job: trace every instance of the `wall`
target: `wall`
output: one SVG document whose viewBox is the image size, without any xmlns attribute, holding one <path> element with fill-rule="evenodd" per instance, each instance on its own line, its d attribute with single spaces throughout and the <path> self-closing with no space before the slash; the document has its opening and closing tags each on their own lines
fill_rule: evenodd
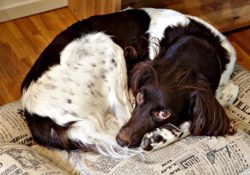
<svg viewBox="0 0 250 175">
<path fill-rule="evenodd" d="M 50 10 L 62 7 L 67 6 L 67 0 L 0 0 L 0 22 L 6 21 L 22 17 Z"/>
</svg>

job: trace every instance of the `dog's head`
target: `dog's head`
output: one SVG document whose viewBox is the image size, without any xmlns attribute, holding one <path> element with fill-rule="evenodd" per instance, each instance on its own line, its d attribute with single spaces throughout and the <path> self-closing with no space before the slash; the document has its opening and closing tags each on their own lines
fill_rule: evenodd
<svg viewBox="0 0 250 175">
<path fill-rule="evenodd" d="M 140 145 L 142 138 L 146 132 L 149 132 L 165 124 L 170 123 L 178 125 L 187 120 L 191 120 L 191 125 L 190 130 L 193 135 L 223 135 L 227 133 L 229 129 L 229 121 L 223 108 L 216 99 L 212 91 L 206 78 L 190 70 L 175 65 L 163 60 L 154 61 L 143 63 L 139 63 L 132 71 L 130 79 L 130 87 L 135 98 L 135 107 L 132 113 L 131 119 L 121 128 L 117 136 L 117 141 L 121 146 L 136 147 Z"/>
</svg>

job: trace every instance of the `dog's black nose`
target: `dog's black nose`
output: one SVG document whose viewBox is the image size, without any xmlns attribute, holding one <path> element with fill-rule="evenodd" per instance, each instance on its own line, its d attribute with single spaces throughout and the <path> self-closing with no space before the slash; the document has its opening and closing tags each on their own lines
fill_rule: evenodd
<svg viewBox="0 0 250 175">
<path fill-rule="evenodd" d="M 128 137 L 124 137 L 122 134 L 118 134 L 120 135 L 117 135 L 116 140 L 119 145 L 123 147 L 127 146 L 129 148 L 134 148 L 140 146 L 140 143 L 142 142 L 137 141 L 139 142 L 135 141 L 137 142 L 130 140 L 132 139 L 128 139 Z"/>
<path fill-rule="evenodd" d="M 118 135 L 116 138 L 117 143 L 121 146 L 124 147 L 125 146 L 129 146 L 129 141 L 121 139 L 122 138 Z"/>
<path fill-rule="evenodd" d="M 140 144 L 142 139 L 142 135 L 141 137 L 135 134 L 133 134 L 132 130 L 129 128 L 124 128 L 126 129 L 121 129 L 118 134 L 116 138 L 117 143 L 121 146 L 123 147 L 127 146 L 129 148 L 134 148 L 140 146 Z"/>
</svg>

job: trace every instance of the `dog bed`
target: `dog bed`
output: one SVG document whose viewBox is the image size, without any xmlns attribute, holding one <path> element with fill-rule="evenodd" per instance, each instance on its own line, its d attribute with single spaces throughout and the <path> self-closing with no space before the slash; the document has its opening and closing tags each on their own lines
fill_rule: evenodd
<svg viewBox="0 0 250 175">
<path fill-rule="evenodd" d="M 0 108 L 0 174 L 52 174 L 100 174 L 123 175 L 133 174 L 142 175 L 171 174 L 226 174 L 230 175 L 235 174 L 241 174 L 243 175 L 250 174 L 250 80 L 250 72 L 237 65 L 232 76 L 232 80 L 240 86 L 240 92 L 237 101 L 226 109 L 232 123 L 237 129 L 237 133 L 232 136 L 221 137 L 195 136 L 189 136 L 165 147 L 156 151 L 138 155 L 129 159 L 124 160 L 114 159 L 109 157 L 97 155 L 90 153 L 74 152 L 70 152 L 46 148 L 34 143 L 30 132 L 25 120 L 19 101 L 5 105 Z"/>
</svg>

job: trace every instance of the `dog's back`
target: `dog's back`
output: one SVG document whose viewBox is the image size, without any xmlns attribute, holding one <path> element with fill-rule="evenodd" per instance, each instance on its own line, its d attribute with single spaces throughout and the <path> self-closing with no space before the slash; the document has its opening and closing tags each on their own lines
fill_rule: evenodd
<svg viewBox="0 0 250 175">
<path fill-rule="evenodd" d="M 135 60 L 133 55 L 127 54 L 126 59 L 128 68 L 131 69 L 134 64 L 146 58 L 148 53 L 147 50 L 148 45 L 146 32 L 149 28 L 150 18 L 147 13 L 143 10 L 137 9 L 131 9 L 133 10 L 128 10 L 105 15 L 100 15 L 91 17 L 77 22 L 73 24 L 56 36 L 53 40 L 41 54 L 25 78 L 22 84 L 22 90 L 27 89 L 32 81 L 36 81 L 48 68 L 60 62 L 60 53 L 69 43 L 85 34 L 96 32 L 103 32 L 108 35 L 111 36 L 113 41 L 126 51 L 126 47 L 130 46 L 134 47 L 138 56 Z"/>
</svg>

